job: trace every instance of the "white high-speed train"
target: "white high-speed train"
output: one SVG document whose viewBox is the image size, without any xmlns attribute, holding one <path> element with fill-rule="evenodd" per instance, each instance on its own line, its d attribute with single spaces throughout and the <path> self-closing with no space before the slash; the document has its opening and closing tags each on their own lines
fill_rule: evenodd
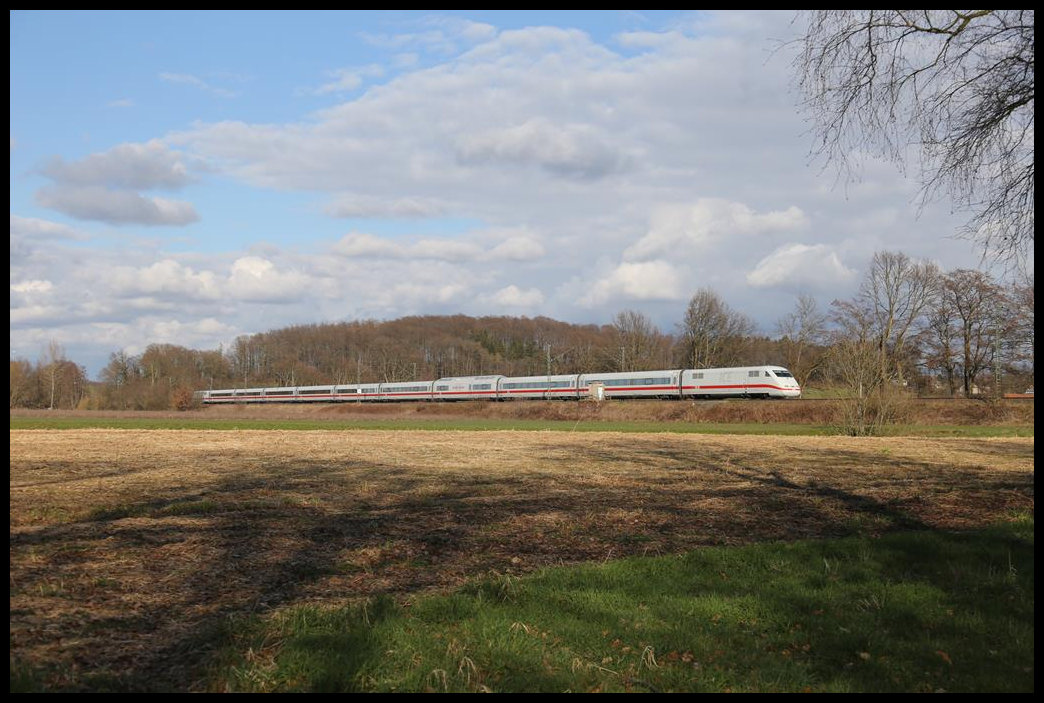
<svg viewBox="0 0 1044 703">
<path fill-rule="evenodd" d="M 243 403 L 439 401 L 469 400 L 657 398 L 667 399 L 744 397 L 749 398 L 798 398 L 802 391 L 791 373 L 780 366 L 752 366 L 747 367 L 708 369 L 690 369 L 513 377 L 497 375 L 444 378 L 433 381 L 349 384 L 310 386 L 201 390 L 198 394 L 204 404 Z"/>
</svg>

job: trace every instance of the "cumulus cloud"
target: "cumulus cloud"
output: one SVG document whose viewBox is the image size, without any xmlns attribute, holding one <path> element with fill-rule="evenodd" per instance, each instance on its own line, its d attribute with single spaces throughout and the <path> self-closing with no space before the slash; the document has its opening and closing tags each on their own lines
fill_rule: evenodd
<svg viewBox="0 0 1044 703">
<path fill-rule="evenodd" d="M 164 198 L 145 196 L 136 191 L 142 190 L 182 188 L 194 180 L 182 157 L 157 142 L 143 144 L 122 144 L 104 153 L 93 154 L 77 162 L 67 162 L 59 157 L 53 159 L 41 169 L 41 173 L 54 181 L 52 185 L 41 187 L 34 196 L 38 204 L 78 219 L 99 221 L 115 225 L 136 224 L 181 226 L 197 221 L 199 217 L 191 203 Z"/>
<path fill-rule="evenodd" d="M 746 280 L 749 285 L 760 288 L 779 287 L 798 290 L 805 289 L 827 289 L 849 283 L 855 279 L 857 273 L 843 264 L 834 249 L 827 244 L 810 245 L 792 243 L 780 247 L 758 262 L 754 269 L 747 274 Z"/>
<path fill-rule="evenodd" d="M 499 307 L 516 308 L 534 308 L 544 303 L 544 294 L 537 288 L 522 289 L 513 284 L 496 291 L 488 298 L 490 302 Z"/>
<path fill-rule="evenodd" d="M 227 289 L 230 296 L 237 300 L 255 302 L 288 303 L 312 296 L 316 293 L 308 287 L 312 281 L 306 274 L 295 271 L 280 271 L 273 262 L 261 257 L 247 256 L 238 259 L 232 264 L 227 284 Z"/>
<path fill-rule="evenodd" d="M 35 199 L 38 204 L 78 219 L 99 221 L 114 225 L 133 224 L 182 226 L 199 220 L 199 216 L 191 203 L 141 195 L 135 192 L 88 186 L 83 187 L 58 185 L 43 187 L 36 192 Z"/>
<path fill-rule="evenodd" d="M 66 225 L 36 218 L 28 218 L 10 215 L 10 233 L 12 238 L 22 238 L 30 240 L 64 239 L 69 240 L 82 240 L 87 239 L 87 235 Z"/>
<path fill-rule="evenodd" d="M 122 297 L 147 295 L 182 300 L 217 300 L 222 298 L 223 292 L 217 276 L 211 271 L 196 271 L 191 268 L 171 259 L 164 259 L 142 268 L 119 267 L 112 271 L 108 279 L 114 293 Z"/>
<path fill-rule="evenodd" d="M 145 143 L 132 143 L 119 145 L 105 152 L 90 155 L 80 161 L 68 162 L 59 157 L 55 157 L 41 169 L 41 173 L 58 183 L 73 186 L 103 186 L 120 189 L 147 190 L 158 188 L 175 189 L 183 187 L 194 180 L 185 162 L 184 156 L 168 149 L 157 141 Z"/>
<path fill-rule="evenodd" d="M 460 138 L 456 146 L 457 158 L 464 163 L 479 163 L 535 165 L 555 174 L 571 178 L 595 179 L 620 170 L 625 162 L 623 155 L 591 125 L 568 124 L 560 125 L 543 118 L 535 118 L 515 126 L 487 130 Z"/>
<path fill-rule="evenodd" d="M 592 284 L 588 293 L 580 298 L 580 305 L 586 307 L 598 306 L 611 301 L 648 301 L 679 300 L 683 298 L 686 292 L 681 273 L 669 263 L 664 261 L 649 261 L 645 262 L 623 262 L 606 276 L 601 278 Z"/>
<path fill-rule="evenodd" d="M 13 278 L 15 274 L 15 268 L 27 262 L 36 255 L 51 249 L 55 242 L 85 240 L 89 238 L 85 233 L 65 225 L 42 219 L 21 217 L 10 215 L 10 229 L 9 250 Z M 51 246 L 41 246 L 46 242 Z"/>
<path fill-rule="evenodd" d="M 801 210 L 794 206 L 781 211 L 758 213 L 742 203 L 712 198 L 702 198 L 693 204 L 661 206 L 652 215 L 649 228 L 645 235 L 624 252 L 625 259 L 633 261 L 700 251 L 709 245 L 725 240 L 738 247 L 750 247 L 743 239 L 769 232 L 795 230 L 807 225 L 807 218 Z"/>
</svg>

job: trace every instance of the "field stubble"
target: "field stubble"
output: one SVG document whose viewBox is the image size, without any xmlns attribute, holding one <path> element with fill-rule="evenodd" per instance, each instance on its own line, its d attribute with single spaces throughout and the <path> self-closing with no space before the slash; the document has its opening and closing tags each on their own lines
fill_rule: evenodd
<svg viewBox="0 0 1044 703">
<path fill-rule="evenodd" d="M 673 554 L 706 545 L 879 533 L 897 529 L 966 529 L 1033 509 L 1033 440 L 736 436 L 559 432 L 223 431 L 68 430 L 11 432 L 11 662 L 48 675 L 53 690 L 87 690 L 100 684 L 132 690 L 191 690 L 200 686 L 209 651 L 229 615 L 266 612 L 311 601 L 331 607 L 379 594 L 392 594 L 405 601 L 418 592 L 454 587 L 477 575 L 525 573 L 540 567 L 645 554 Z"/>
</svg>

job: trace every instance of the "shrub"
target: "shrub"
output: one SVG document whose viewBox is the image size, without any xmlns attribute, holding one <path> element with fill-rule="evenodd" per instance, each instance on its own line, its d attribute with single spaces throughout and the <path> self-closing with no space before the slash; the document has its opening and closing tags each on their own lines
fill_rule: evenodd
<svg viewBox="0 0 1044 703">
<path fill-rule="evenodd" d="M 192 390 L 184 387 L 178 387 L 173 392 L 171 396 L 171 404 L 172 408 L 178 411 L 186 411 L 198 407 L 198 403 Z"/>
</svg>

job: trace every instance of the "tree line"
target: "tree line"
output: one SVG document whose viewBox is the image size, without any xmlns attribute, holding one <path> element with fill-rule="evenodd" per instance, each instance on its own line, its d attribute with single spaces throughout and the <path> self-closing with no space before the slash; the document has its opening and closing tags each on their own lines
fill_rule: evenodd
<svg viewBox="0 0 1044 703">
<path fill-rule="evenodd" d="M 713 289 L 703 288 L 692 296 L 675 330 L 663 333 L 644 313 L 624 309 L 605 325 L 578 325 L 545 318 L 442 316 L 416 316 L 381 322 L 371 320 L 292 326 L 237 338 L 229 348 L 203 351 L 170 344 L 152 344 L 140 356 L 114 351 L 96 383 L 88 385 L 83 368 L 66 359 L 56 344 L 34 365 L 25 360 L 11 360 L 11 407 L 86 407 L 112 409 L 161 409 L 190 406 L 194 390 L 211 388 L 314 385 L 380 382 L 491 374 L 522 376 L 592 372 L 777 364 L 789 368 L 804 388 L 840 386 L 864 404 L 852 411 L 873 423 L 887 418 L 887 399 L 897 392 L 930 395 L 992 395 L 1033 384 L 1033 279 L 1003 286 L 983 271 L 961 269 L 947 272 L 897 252 L 876 253 L 855 296 L 821 309 L 810 295 L 797 296 L 793 310 L 778 320 L 773 335 L 759 334 L 751 317 L 730 307 Z"/>
</svg>

